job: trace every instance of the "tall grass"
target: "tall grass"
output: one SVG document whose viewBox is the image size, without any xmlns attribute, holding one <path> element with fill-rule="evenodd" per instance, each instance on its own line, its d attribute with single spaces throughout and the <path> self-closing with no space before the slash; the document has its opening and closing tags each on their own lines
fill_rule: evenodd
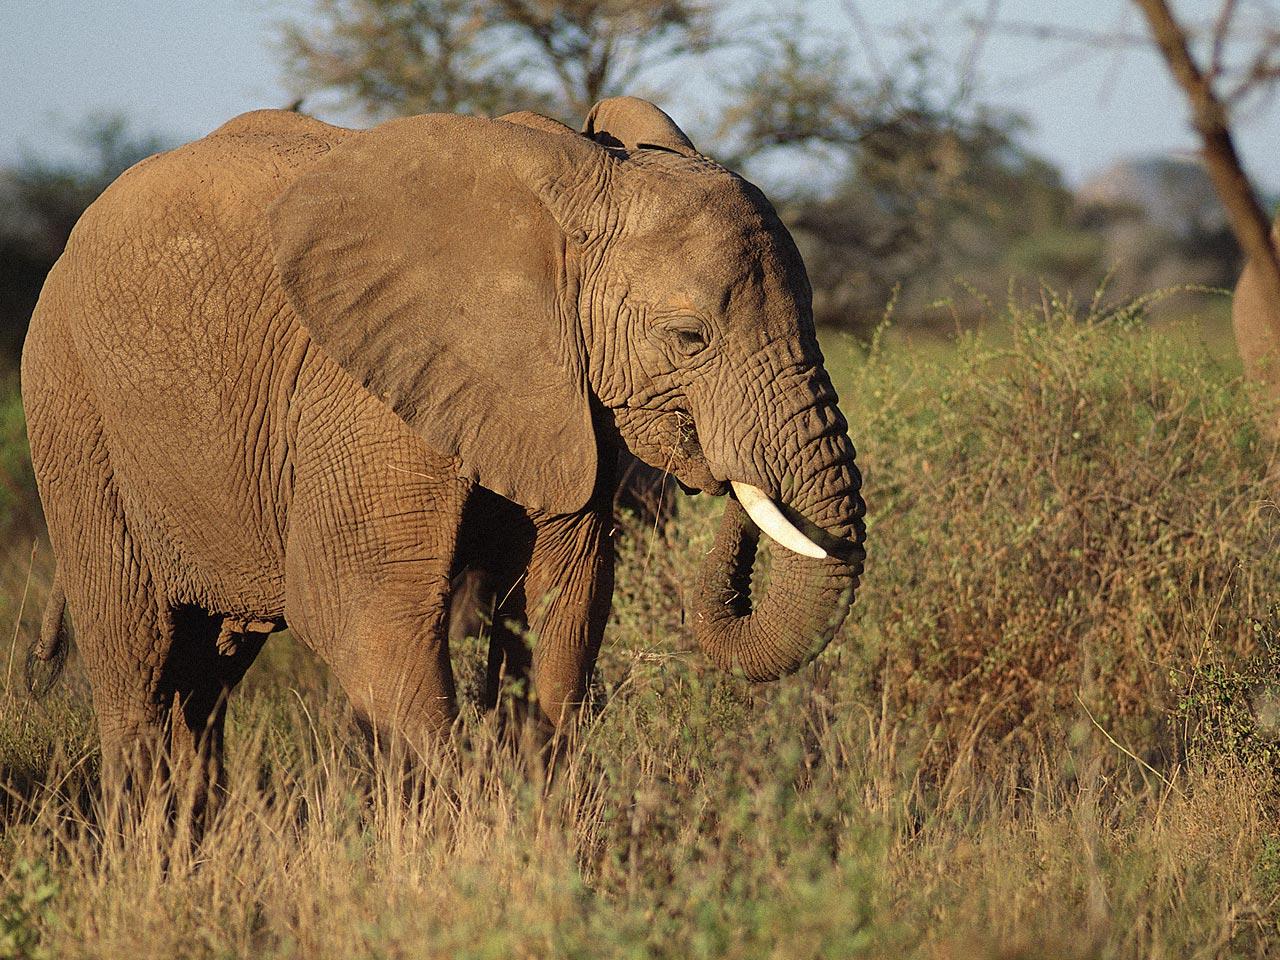
<svg viewBox="0 0 1280 960">
<path fill-rule="evenodd" d="M 428 760 L 432 788 L 416 803 L 367 756 L 328 675 L 301 649 L 274 639 L 231 707 L 229 794 L 217 825 L 196 848 L 172 836 L 157 805 L 127 837 L 108 831 L 93 813 L 95 747 L 77 674 L 39 707 L 10 690 L 0 706 L 0 772 L 11 793 L 0 823 L 0 957 L 1023 957 L 1265 957 L 1275 952 L 1280 862 L 1271 648 L 1275 640 L 1274 448 L 1254 428 L 1255 407 L 1232 373 L 1192 344 L 1148 330 L 1134 311 L 1092 316 L 1052 302 L 1040 310 L 1010 307 L 996 337 L 963 339 L 945 352 L 900 345 L 830 357 L 867 478 L 868 574 L 852 618 L 829 652 L 795 677 L 757 688 L 713 671 L 696 652 L 680 611 L 691 572 L 713 536 L 716 505 L 687 501 L 675 526 L 658 532 L 631 530 L 622 543 L 615 611 L 590 714 L 550 774 L 535 749 L 507 744 L 493 719 L 464 703 L 454 748 Z M 8 623 L 17 616 L 28 547 L 10 562 Z M 27 617 L 38 607 L 44 579 L 37 568 Z"/>
</svg>

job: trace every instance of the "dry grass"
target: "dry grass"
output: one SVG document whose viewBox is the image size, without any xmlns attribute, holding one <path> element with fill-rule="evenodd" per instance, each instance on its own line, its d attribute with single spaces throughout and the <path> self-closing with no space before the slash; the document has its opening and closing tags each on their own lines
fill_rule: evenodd
<svg viewBox="0 0 1280 960">
<path fill-rule="evenodd" d="M 413 804 L 379 764 L 369 762 L 325 671 L 288 641 L 274 641 L 232 705 L 230 792 L 217 826 L 197 848 L 172 834 L 158 805 L 125 837 L 104 829 L 94 812 L 94 743 L 77 672 L 40 707 L 14 692 L 0 700 L 0 773 L 11 792 L 0 822 L 0 957 L 652 957 L 1209 958 L 1274 956 L 1280 895 L 1280 836 L 1271 688 L 1274 609 L 1273 449 L 1252 429 L 1252 408 L 1230 373 L 1196 347 L 1149 331 L 1130 316 L 1073 319 L 1071 308 L 1049 304 L 1046 315 L 1013 309 L 1009 335 L 921 355 L 905 348 L 833 357 L 868 480 L 869 568 L 856 613 L 833 649 L 796 678 L 754 688 L 705 667 L 681 620 L 681 592 L 714 527 L 714 505 L 688 502 L 678 525 L 655 538 L 634 535 L 623 549 L 615 614 L 592 715 L 549 778 L 535 751 L 501 745 L 492 719 L 464 708 L 454 752 L 430 760 L 431 790 Z M 17 547 L 0 586 L 12 624 L 25 583 L 29 546 Z M 30 607 L 43 596 L 43 570 L 35 570 Z"/>
</svg>

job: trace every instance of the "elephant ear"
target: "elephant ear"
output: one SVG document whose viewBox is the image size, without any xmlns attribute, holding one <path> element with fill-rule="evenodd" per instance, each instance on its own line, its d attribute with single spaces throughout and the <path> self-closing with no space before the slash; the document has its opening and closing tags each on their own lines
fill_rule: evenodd
<svg viewBox="0 0 1280 960">
<path fill-rule="evenodd" d="M 590 499 L 596 480 L 597 452 L 576 302 L 564 288 L 565 233 L 584 240 L 591 232 L 591 218 L 577 213 L 601 204 L 612 158 L 594 143 L 491 120 L 435 115 L 396 120 L 347 139 L 316 162 L 275 201 L 269 212 L 276 265 L 288 300 L 317 344 L 349 374 L 398 413 L 436 451 L 457 458 L 461 475 L 527 507 L 551 513 L 576 512 Z"/>
<path fill-rule="evenodd" d="M 633 97 L 613 97 L 598 102 L 589 113 L 584 124 L 583 134 L 605 147 L 622 147 L 629 151 L 656 148 L 695 158 L 700 156 L 690 140 L 667 114 L 649 101 Z"/>
</svg>

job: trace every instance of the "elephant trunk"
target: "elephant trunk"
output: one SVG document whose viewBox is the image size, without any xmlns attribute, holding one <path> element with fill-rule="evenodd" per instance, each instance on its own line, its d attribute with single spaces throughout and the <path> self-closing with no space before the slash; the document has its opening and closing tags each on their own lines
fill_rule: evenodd
<svg viewBox="0 0 1280 960">
<path fill-rule="evenodd" d="M 799 502 L 787 506 L 803 520 L 821 519 L 819 539 L 830 548 L 821 560 L 785 549 L 775 549 L 768 590 L 754 603 L 750 585 L 761 532 L 736 499 L 728 499 L 715 543 L 702 568 L 694 620 L 695 634 L 704 653 L 719 666 L 754 681 L 770 681 L 798 670 L 826 647 L 848 614 L 862 569 L 863 505 L 858 490 L 860 482 L 847 438 L 828 435 L 817 444 L 825 455 L 823 469 L 800 488 Z M 823 497 L 815 491 L 835 491 Z"/>
</svg>

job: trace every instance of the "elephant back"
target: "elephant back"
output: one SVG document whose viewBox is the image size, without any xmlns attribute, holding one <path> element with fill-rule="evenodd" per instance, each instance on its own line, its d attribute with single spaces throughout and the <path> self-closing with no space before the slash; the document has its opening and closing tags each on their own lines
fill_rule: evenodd
<svg viewBox="0 0 1280 960">
<path fill-rule="evenodd" d="M 351 133 L 283 111 L 262 111 L 235 119 L 203 139 L 144 160 L 119 177 L 84 214 L 44 286 L 23 358 L 33 384 L 48 367 L 47 390 L 88 395 L 124 513 L 156 576 L 171 580 L 174 593 L 214 609 L 255 613 L 279 608 L 292 474 L 299 385 L 305 377 L 323 385 L 326 398 L 343 395 L 354 410 L 361 389 L 313 348 L 282 293 L 273 262 L 264 211 L 299 174 Z"/>
</svg>

